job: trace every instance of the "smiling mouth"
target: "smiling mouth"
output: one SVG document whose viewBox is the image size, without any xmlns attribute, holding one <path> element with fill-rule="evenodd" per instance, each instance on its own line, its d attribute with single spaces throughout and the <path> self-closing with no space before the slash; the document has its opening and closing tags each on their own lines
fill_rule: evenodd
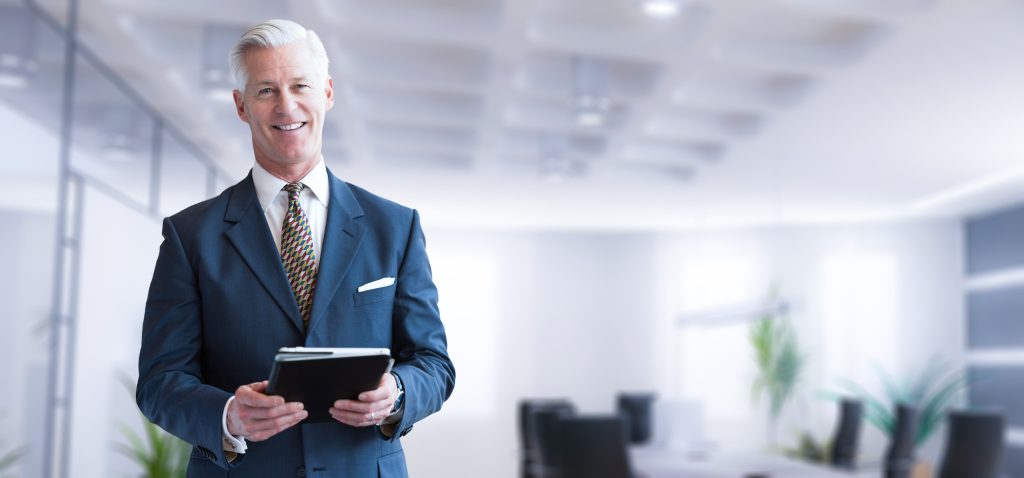
<svg viewBox="0 0 1024 478">
<path fill-rule="evenodd" d="M 307 122 L 297 122 L 295 123 L 286 124 L 280 125 L 273 125 L 273 128 L 283 131 L 292 131 L 298 129 L 303 126 L 307 125 Z"/>
</svg>

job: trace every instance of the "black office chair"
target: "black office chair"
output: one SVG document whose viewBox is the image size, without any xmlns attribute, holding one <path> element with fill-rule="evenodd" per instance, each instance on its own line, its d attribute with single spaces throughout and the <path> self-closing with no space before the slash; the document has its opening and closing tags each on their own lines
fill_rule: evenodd
<svg viewBox="0 0 1024 478">
<path fill-rule="evenodd" d="M 885 473 L 885 478 L 909 478 L 915 462 L 914 453 L 916 438 L 919 426 L 919 412 L 917 408 L 907 405 L 897 405 L 894 429 L 888 450 L 886 454 Z"/>
<path fill-rule="evenodd" d="M 552 416 L 568 416 L 573 414 L 575 409 L 570 401 L 563 399 L 527 399 L 519 402 L 520 469 L 522 478 L 541 478 L 555 475 L 554 465 L 550 458 L 546 460 L 541 446 L 545 440 L 551 443 L 554 424 Z"/>
<path fill-rule="evenodd" d="M 859 400 L 845 399 L 840 402 L 840 417 L 833 440 L 829 461 L 834 467 L 846 469 L 854 469 L 858 450 L 860 432 L 863 414 L 863 405 Z"/>
<path fill-rule="evenodd" d="M 993 478 L 997 476 L 1005 443 L 1005 419 L 1001 413 L 973 411 L 961 411 L 949 413 L 947 443 L 939 471 L 939 478 Z"/>
<path fill-rule="evenodd" d="M 617 398 L 617 408 L 619 415 L 623 417 L 628 434 L 629 442 L 636 444 L 642 444 L 650 441 L 653 427 L 653 403 L 656 396 L 652 393 L 618 393 Z"/>
<path fill-rule="evenodd" d="M 573 416 L 561 419 L 558 428 L 561 445 L 559 449 L 560 453 L 561 478 L 632 478 L 631 469 L 627 446 L 627 432 L 622 416 Z"/>
</svg>

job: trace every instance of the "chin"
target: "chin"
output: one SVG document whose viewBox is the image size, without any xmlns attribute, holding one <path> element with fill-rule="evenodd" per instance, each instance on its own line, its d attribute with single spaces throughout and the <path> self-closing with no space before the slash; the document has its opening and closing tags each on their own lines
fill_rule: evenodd
<svg viewBox="0 0 1024 478">
<path fill-rule="evenodd" d="M 315 155 L 310 154 L 305 152 L 281 152 L 278 157 L 284 162 L 292 164 L 300 164 L 305 162 L 310 161 L 315 159 Z"/>
</svg>

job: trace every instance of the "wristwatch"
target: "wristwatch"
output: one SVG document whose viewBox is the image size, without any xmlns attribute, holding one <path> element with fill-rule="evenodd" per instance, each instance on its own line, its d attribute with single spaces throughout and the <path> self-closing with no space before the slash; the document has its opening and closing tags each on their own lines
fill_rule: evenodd
<svg viewBox="0 0 1024 478">
<path fill-rule="evenodd" d="M 399 375 L 394 372 L 390 372 L 394 378 L 398 389 L 398 395 L 395 400 L 394 405 L 392 409 L 389 414 L 390 416 L 396 413 L 401 409 L 404 404 L 404 386 L 402 381 Z"/>
</svg>

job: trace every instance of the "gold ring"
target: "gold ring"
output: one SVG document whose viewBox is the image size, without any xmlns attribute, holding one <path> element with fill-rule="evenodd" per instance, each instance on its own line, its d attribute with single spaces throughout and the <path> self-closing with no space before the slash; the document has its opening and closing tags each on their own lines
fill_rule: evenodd
<svg viewBox="0 0 1024 478">
<path fill-rule="evenodd" d="M 370 421 L 375 421 L 375 413 L 376 412 L 372 411 L 370 413 Z"/>
</svg>

